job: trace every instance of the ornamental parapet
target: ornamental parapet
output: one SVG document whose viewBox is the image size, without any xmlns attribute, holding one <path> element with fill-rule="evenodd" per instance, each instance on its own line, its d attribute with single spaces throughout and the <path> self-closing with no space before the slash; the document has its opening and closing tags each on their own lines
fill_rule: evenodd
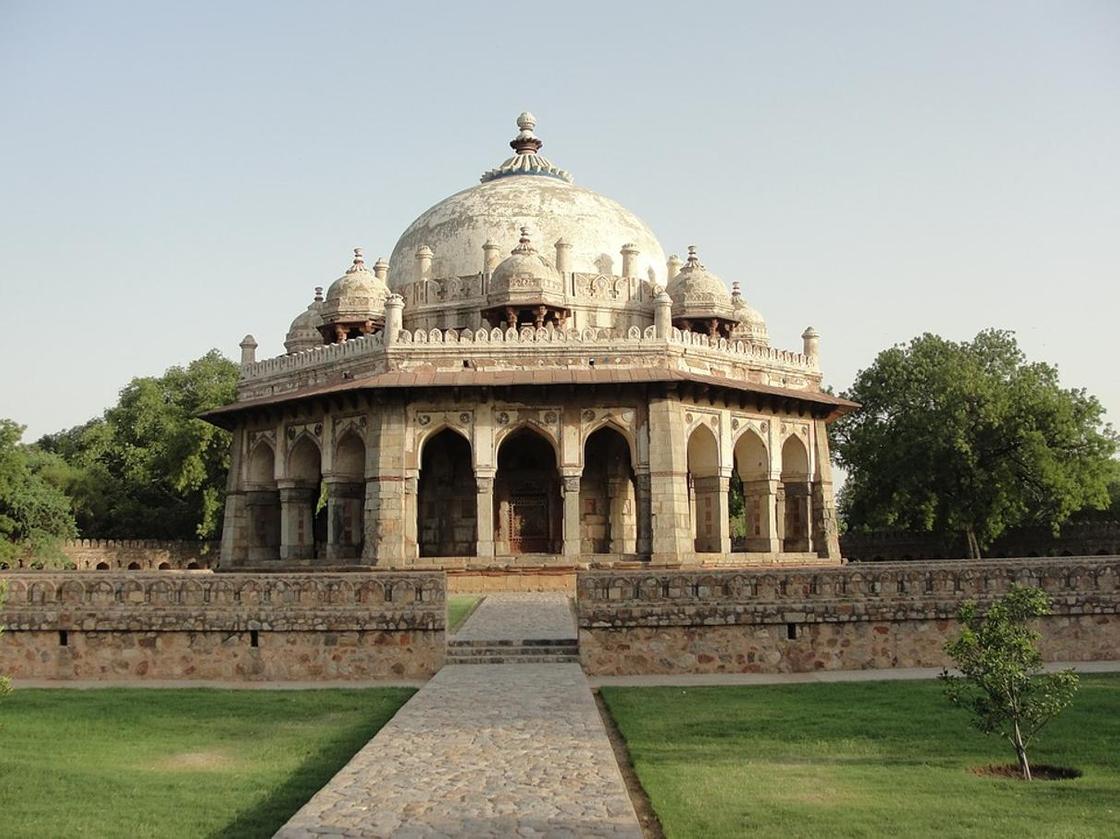
<svg viewBox="0 0 1120 839">
<path fill-rule="evenodd" d="M 553 327 L 512 329 L 492 328 L 453 330 L 400 330 L 388 347 L 380 333 L 241 366 L 241 386 L 259 395 L 262 384 L 272 393 L 326 382 L 331 374 L 344 368 L 351 376 L 388 370 L 407 370 L 410 365 L 439 365 L 441 356 L 447 356 L 449 367 L 462 367 L 464 360 L 524 359 L 523 366 L 540 370 L 536 355 L 546 355 L 545 361 L 553 361 L 559 348 L 587 354 L 616 356 L 623 367 L 631 359 L 636 367 L 657 364 L 702 370 L 740 365 L 779 373 L 774 383 L 793 388 L 804 388 L 820 382 L 819 357 L 732 339 L 715 338 L 673 328 L 667 338 L 656 338 L 655 326 L 633 327 L 624 330 L 611 328 L 557 329 Z M 498 367 L 506 370 L 519 365 L 511 364 Z M 567 366 L 567 359 L 556 366 Z"/>
<path fill-rule="evenodd" d="M 443 572 L 420 572 L 229 574 L 122 573 L 77 571 L 62 573 L 3 573 L 0 582 L 7 585 L 7 599 L 0 613 L 0 625 L 15 631 L 73 630 L 88 631 L 235 631 L 255 630 L 288 631 L 441 631 L 445 628 L 446 588 Z"/>
<path fill-rule="evenodd" d="M 1013 559 L 970 561 L 879 563 L 869 566 L 776 570 L 772 569 L 583 571 L 577 577 L 577 610 L 580 629 L 675 626 L 718 626 L 755 624 L 952 619 L 965 599 L 987 604 L 1009 591 L 1013 585 L 1041 587 L 1050 597 L 1055 615 L 1120 614 L 1120 558 L 1074 557 L 1058 559 Z"/>
</svg>

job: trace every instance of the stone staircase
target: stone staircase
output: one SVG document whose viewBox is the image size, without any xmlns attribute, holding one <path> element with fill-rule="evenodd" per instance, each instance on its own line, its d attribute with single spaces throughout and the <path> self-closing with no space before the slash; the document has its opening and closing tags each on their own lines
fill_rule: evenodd
<svg viewBox="0 0 1120 839">
<path fill-rule="evenodd" d="M 501 640 L 458 640 L 453 638 L 448 641 L 446 665 L 461 664 L 560 663 L 579 663 L 578 642 L 576 638 Z"/>
</svg>

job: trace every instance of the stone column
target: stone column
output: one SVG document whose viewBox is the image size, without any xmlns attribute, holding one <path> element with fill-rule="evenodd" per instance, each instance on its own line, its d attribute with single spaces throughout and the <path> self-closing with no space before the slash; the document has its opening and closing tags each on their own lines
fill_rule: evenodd
<svg viewBox="0 0 1120 839">
<path fill-rule="evenodd" d="M 811 530 L 813 546 L 819 557 L 838 561 L 842 561 L 838 537 L 829 448 L 825 420 L 819 419 L 814 422 L 814 436 L 816 443 L 816 478 L 812 484 L 812 526 Z"/>
<path fill-rule="evenodd" d="M 476 471 L 476 558 L 493 558 L 495 554 L 494 535 L 494 475 Z"/>
<path fill-rule="evenodd" d="M 666 292 L 662 291 L 654 298 L 654 315 L 655 337 L 660 340 L 668 340 L 672 334 L 672 300 Z"/>
<path fill-rule="evenodd" d="M 697 550 L 726 555 L 730 553 L 729 498 L 730 477 L 721 474 L 694 478 L 697 518 Z"/>
<path fill-rule="evenodd" d="M 810 539 L 810 531 L 811 515 L 810 502 L 812 494 L 812 487 L 810 481 L 789 481 L 784 483 L 786 528 L 783 547 L 786 552 L 807 552 L 811 550 Z M 790 518 L 798 524 L 792 528 L 789 523 Z"/>
<path fill-rule="evenodd" d="M 776 513 L 776 505 L 779 483 L 777 479 L 765 479 L 744 482 L 744 492 L 748 529 L 745 548 L 750 552 L 777 553 L 781 551 L 781 545 L 779 540 Z"/>
<path fill-rule="evenodd" d="M 656 395 L 651 398 L 649 413 L 650 459 L 651 558 L 655 563 L 677 563 L 695 551 L 692 541 L 687 480 L 687 439 L 684 432 L 683 412 L 674 392 L 670 390 L 663 395 Z"/>
<path fill-rule="evenodd" d="M 564 474 L 562 480 L 563 504 L 563 548 L 562 552 L 565 557 L 579 557 L 582 553 L 582 547 L 580 517 L 580 474 Z"/>
<path fill-rule="evenodd" d="M 419 556 L 418 529 L 418 477 L 417 470 L 408 470 L 403 482 L 403 555 L 406 560 L 416 560 Z"/>
<path fill-rule="evenodd" d="M 318 496 L 318 488 L 290 481 L 286 481 L 279 484 L 281 530 L 280 553 L 280 560 L 307 560 L 315 558 L 314 530 L 314 509 Z"/>
<path fill-rule="evenodd" d="M 251 564 L 274 562 L 280 559 L 281 524 L 280 519 L 280 498 L 277 490 L 248 490 L 244 494 L 246 517 L 246 543 L 243 550 L 239 552 L 241 558 L 246 559 Z M 222 563 L 227 561 L 225 545 L 223 541 Z"/>
<path fill-rule="evenodd" d="M 650 502 L 651 490 L 651 479 L 649 471 L 637 473 L 635 480 L 635 499 L 637 526 L 637 534 L 636 551 L 640 557 L 648 558 L 652 550 L 652 535 Z"/>
<path fill-rule="evenodd" d="M 608 480 L 609 512 L 610 552 L 614 554 L 633 554 L 636 550 L 636 542 L 633 533 L 634 516 L 631 495 L 632 481 L 627 477 L 616 477 Z"/>
</svg>

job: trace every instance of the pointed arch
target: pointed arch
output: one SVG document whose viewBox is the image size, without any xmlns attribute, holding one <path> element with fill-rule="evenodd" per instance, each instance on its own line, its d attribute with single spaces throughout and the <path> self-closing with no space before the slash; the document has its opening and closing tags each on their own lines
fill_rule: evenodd
<svg viewBox="0 0 1120 839">
<path fill-rule="evenodd" d="M 727 525 L 725 507 L 721 507 L 720 458 L 718 439 L 713 431 L 705 422 L 694 428 L 688 438 L 687 453 L 689 497 L 694 549 L 698 552 L 712 553 L 722 551 L 723 532 Z"/>
<path fill-rule="evenodd" d="M 348 428 L 341 436 L 336 443 L 332 465 L 334 475 L 356 481 L 363 481 L 365 474 L 366 445 L 360 434 L 352 428 Z"/>
<path fill-rule="evenodd" d="M 301 434 L 289 450 L 287 461 L 286 475 L 289 480 L 311 483 L 317 483 L 321 477 L 321 450 L 319 444 L 308 434 Z"/>
<path fill-rule="evenodd" d="M 608 415 L 599 419 L 588 428 L 583 439 L 583 445 L 585 453 L 588 440 L 592 435 L 605 428 L 615 431 L 623 437 L 627 444 L 629 450 L 630 464 L 631 468 L 636 470 L 638 466 L 638 447 L 637 440 L 633 432 L 622 424 L 613 416 Z"/>
<path fill-rule="evenodd" d="M 781 470 L 782 480 L 808 480 L 810 474 L 809 467 L 809 453 L 805 444 L 797 434 L 791 434 L 784 440 L 781 451 Z"/>
<path fill-rule="evenodd" d="M 580 523 L 581 549 L 588 553 L 630 554 L 636 551 L 637 528 L 636 501 L 636 484 L 631 443 L 615 423 L 603 423 L 586 437 L 584 448 L 584 465 L 580 485 Z"/>
<path fill-rule="evenodd" d="M 247 475 L 247 483 L 262 487 L 275 485 L 275 452 L 273 446 L 268 440 L 261 437 L 252 448 L 248 462 Z"/>
<path fill-rule="evenodd" d="M 496 441 L 497 465 L 494 494 L 495 548 L 498 554 L 513 555 L 524 553 L 559 553 L 562 540 L 562 505 L 559 474 L 559 445 L 552 435 L 535 423 L 523 422 L 506 432 Z"/>
<path fill-rule="evenodd" d="M 560 442 L 550 430 L 539 422 L 530 418 L 523 418 L 495 434 L 494 442 L 495 450 L 495 463 L 499 458 L 503 444 L 512 436 L 526 430 L 533 433 L 547 441 L 553 450 L 554 458 L 558 465 L 562 460 Z"/>
<path fill-rule="evenodd" d="M 781 478 L 784 500 L 784 509 L 780 515 L 783 527 L 782 550 L 788 552 L 805 552 L 810 550 L 811 491 L 808 448 L 798 435 L 792 434 L 783 441 L 781 452 Z"/>
</svg>

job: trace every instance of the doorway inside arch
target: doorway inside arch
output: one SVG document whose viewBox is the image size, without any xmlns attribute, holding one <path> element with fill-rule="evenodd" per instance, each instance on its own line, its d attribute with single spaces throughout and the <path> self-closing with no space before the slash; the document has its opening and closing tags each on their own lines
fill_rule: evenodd
<svg viewBox="0 0 1120 839">
<path fill-rule="evenodd" d="M 506 555 L 529 553 L 559 553 L 562 546 L 562 503 L 555 451 L 548 440 L 532 429 L 523 428 L 513 432 L 503 440 L 498 451 L 495 485 L 495 553 Z"/>
<path fill-rule="evenodd" d="M 581 548 L 585 553 L 614 554 L 630 554 L 636 551 L 637 524 L 635 475 L 632 468 L 630 447 L 626 438 L 616 429 L 606 426 L 588 435 L 584 451 L 584 465 L 580 485 Z"/>
<path fill-rule="evenodd" d="M 450 429 L 443 429 L 424 443 L 418 480 L 417 527 L 420 557 L 476 556 L 476 520 L 477 516 L 476 485 L 472 464 L 470 444 L 462 435 Z"/>
</svg>

